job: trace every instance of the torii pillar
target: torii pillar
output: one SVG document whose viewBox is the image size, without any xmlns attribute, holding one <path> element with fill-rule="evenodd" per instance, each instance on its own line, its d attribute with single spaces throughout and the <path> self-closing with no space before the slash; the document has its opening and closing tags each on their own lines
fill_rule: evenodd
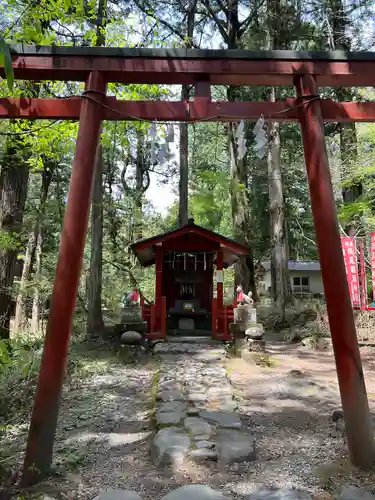
<svg viewBox="0 0 375 500">
<path fill-rule="evenodd" d="M 375 447 L 367 396 L 347 280 L 328 160 L 325 143 L 324 126 L 316 81 L 312 75 L 304 75 L 295 78 L 297 96 L 300 100 L 300 121 L 307 174 L 323 281 L 335 358 L 351 463 L 364 469 L 372 468 L 375 460 Z"/>
</svg>

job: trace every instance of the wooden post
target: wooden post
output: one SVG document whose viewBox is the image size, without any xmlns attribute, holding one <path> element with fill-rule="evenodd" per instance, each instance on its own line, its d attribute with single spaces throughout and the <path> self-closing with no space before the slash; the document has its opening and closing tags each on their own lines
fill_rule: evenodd
<svg viewBox="0 0 375 500">
<path fill-rule="evenodd" d="M 155 333 L 155 304 L 153 303 L 151 304 L 150 313 L 150 332 L 149 332 L 151 335 Z"/>
<path fill-rule="evenodd" d="M 217 334 L 217 300 L 216 298 L 212 298 L 212 334 L 213 338 L 216 338 Z"/>
<path fill-rule="evenodd" d="M 162 295 L 162 291 L 163 285 L 162 281 L 163 277 L 163 251 L 162 244 L 158 243 L 156 246 L 155 254 L 155 323 L 154 327 L 155 329 L 153 333 L 161 331 Z"/>
<path fill-rule="evenodd" d="M 52 295 L 51 305 L 39 376 L 30 426 L 23 471 L 22 482 L 24 486 L 32 484 L 48 474 L 52 461 L 54 441 L 58 417 L 61 393 L 65 371 L 74 311 L 80 274 L 82 269 L 82 263 L 95 170 L 95 159 L 101 131 L 102 109 L 100 102 L 105 99 L 106 83 L 102 75 L 92 71 L 86 84 L 87 97 L 93 96 L 92 100 L 88 98 L 83 100 L 81 107 L 79 129 L 62 234 L 60 244 L 59 255 Z"/>
<path fill-rule="evenodd" d="M 224 306 L 223 309 L 223 335 L 225 340 L 227 340 L 228 336 L 228 310 L 227 306 Z"/>
<path fill-rule="evenodd" d="M 166 297 L 164 296 L 162 297 L 161 306 L 161 333 L 164 338 L 166 338 L 167 330 L 166 323 L 167 318 L 166 303 Z"/>
<path fill-rule="evenodd" d="M 325 144 L 324 129 L 320 101 L 317 96 L 318 90 L 314 77 L 310 75 L 303 75 L 296 78 L 296 92 L 303 105 L 299 109 L 305 160 L 318 247 L 323 281 L 335 358 L 350 457 L 353 464 L 364 469 L 372 468 L 375 458 L 375 448 L 364 378 L 355 327 L 345 268 L 327 155 Z"/>
<path fill-rule="evenodd" d="M 218 328 L 218 333 L 223 333 L 223 303 L 224 305 L 223 298 L 223 253 L 221 247 L 216 254 L 216 259 L 217 281 L 217 306 Z M 217 280 L 220 275 L 220 282 Z"/>
</svg>

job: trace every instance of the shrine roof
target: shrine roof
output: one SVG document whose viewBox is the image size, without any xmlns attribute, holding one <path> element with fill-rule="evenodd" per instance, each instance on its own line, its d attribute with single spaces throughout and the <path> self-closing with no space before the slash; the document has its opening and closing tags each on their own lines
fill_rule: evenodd
<svg viewBox="0 0 375 500">
<path fill-rule="evenodd" d="M 155 264 L 155 250 L 156 246 L 164 246 L 169 251 L 208 252 L 214 252 L 221 248 L 223 252 L 224 267 L 232 265 L 240 255 L 247 255 L 249 251 L 247 247 L 221 235 L 196 224 L 191 218 L 187 224 L 178 228 L 134 243 L 130 246 L 142 266 L 146 267 Z"/>
</svg>

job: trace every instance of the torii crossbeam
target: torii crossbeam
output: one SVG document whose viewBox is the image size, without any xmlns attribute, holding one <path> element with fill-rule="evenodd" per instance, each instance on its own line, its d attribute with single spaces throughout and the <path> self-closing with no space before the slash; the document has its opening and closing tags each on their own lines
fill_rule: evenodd
<svg viewBox="0 0 375 500">
<path fill-rule="evenodd" d="M 48 472 L 51 462 L 61 393 L 89 214 L 96 152 L 103 120 L 218 121 L 234 122 L 239 120 L 256 121 L 262 113 L 266 119 L 300 122 L 308 181 L 335 357 L 350 456 L 353 464 L 366 468 L 374 464 L 375 452 L 367 397 L 347 281 L 324 137 L 324 122 L 375 121 L 375 103 L 342 103 L 319 99 L 318 87 L 375 86 L 375 53 L 345 53 L 341 52 L 311 53 L 286 51 L 252 52 L 223 50 L 75 48 L 13 46 L 11 50 L 15 78 L 37 81 L 46 80 L 79 81 L 86 83 L 84 95 L 68 99 L 0 99 L 0 118 L 80 120 L 79 130 L 61 241 L 42 361 L 30 428 L 23 474 L 23 484 L 29 484 Z M 158 84 L 189 84 L 195 86 L 195 97 L 193 102 L 141 102 L 119 101 L 106 95 L 107 82 Z M 210 85 L 247 85 L 284 86 L 294 88 L 297 96 L 282 102 L 213 102 L 210 95 Z"/>
</svg>

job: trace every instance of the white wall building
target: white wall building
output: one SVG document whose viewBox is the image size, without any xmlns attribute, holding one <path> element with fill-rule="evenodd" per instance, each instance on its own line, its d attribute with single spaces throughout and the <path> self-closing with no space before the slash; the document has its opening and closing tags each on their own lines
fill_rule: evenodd
<svg viewBox="0 0 375 500">
<path fill-rule="evenodd" d="M 294 295 L 313 295 L 318 294 L 323 295 L 324 293 L 322 278 L 321 273 L 320 262 L 316 261 L 288 261 L 288 267 L 292 291 Z M 262 262 L 259 271 L 260 278 L 258 283 L 259 291 L 262 293 L 269 293 L 271 288 L 271 283 L 270 262 Z"/>
</svg>

